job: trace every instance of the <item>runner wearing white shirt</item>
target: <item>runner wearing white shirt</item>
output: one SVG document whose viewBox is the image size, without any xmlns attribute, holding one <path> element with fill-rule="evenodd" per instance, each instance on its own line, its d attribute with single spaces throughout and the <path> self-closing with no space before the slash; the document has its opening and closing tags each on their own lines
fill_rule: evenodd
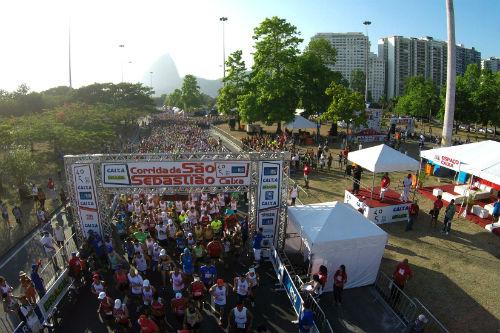
<svg viewBox="0 0 500 333">
<path fill-rule="evenodd" d="M 213 299 L 214 307 L 216 311 L 219 315 L 219 324 L 221 324 L 223 320 L 225 313 L 225 308 L 227 299 L 228 291 L 228 287 L 226 283 L 221 279 L 217 279 L 217 283 L 210 288 L 210 293 Z"/>
<path fill-rule="evenodd" d="M 130 286 L 131 291 L 131 295 L 137 297 L 142 297 L 142 292 L 143 280 L 141 276 L 135 268 L 131 268 L 130 271 L 127 276 Z"/>
<path fill-rule="evenodd" d="M 157 239 L 161 246 L 162 245 L 164 248 L 166 245 L 168 236 L 167 235 L 167 228 L 162 219 L 157 226 L 155 228 L 157 232 Z"/>
<path fill-rule="evenodd" d="M 183 202 L 181 201 L 175 201 L 175 205 L 177 214 L 180 214 L 183 209 Z"/>
</svg>

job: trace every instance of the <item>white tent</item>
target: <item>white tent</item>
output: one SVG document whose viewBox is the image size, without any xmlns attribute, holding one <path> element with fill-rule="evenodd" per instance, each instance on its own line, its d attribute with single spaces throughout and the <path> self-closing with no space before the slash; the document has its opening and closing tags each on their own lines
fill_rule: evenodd
<svg viewBox="0 0 500 333">
<path fill-rule="evenodd" d="M 285 127 L 291 130 L 298 129 L 315 129 L 317 128 L 317 124 L 299 115 L 296 115 L 294 120 L 293 121 L 286 124 L 285 123 Z"/>
<path fill-rule="evenodd" d="M 341 202 L 329 202 L 316 204 L 288 207 L 288 226 L 287 233 L 300 235 L 300 237 L 292 237 L 288 239 L 286 245 L 289 250 L 304 251 L 306 256 L 310 258 L 313 273 L 318 271 L 320 265 L 325 265 L 328 269 L 328 280 L 325 287 L 325 292 L 333 289 L 333 275 L 341 264 L 345 264 L 348 277 L 346 288 L 352 288 L 371 284 L 375 281 L 388 237 L 386 232 L 348 205 Z"/>
<path fill-rule="evenodd" d="M 348 153 L 348 160 L 372 172 L 377 173 L 388 172 L 407 171 L 411 170 L 415 171 L 419 169 L 419 162 L 416 160 L 384 144 Z"/>
<path fill-rule="evenodd" d="M 473 175 L 498 185 L 500 185 L 500 142 L 489 140 L 479 142 L 455 146 L 445 147 L 422 151 L 420 156 L 434 163 L 456 171 L 462 171 Z"/>
</svg>

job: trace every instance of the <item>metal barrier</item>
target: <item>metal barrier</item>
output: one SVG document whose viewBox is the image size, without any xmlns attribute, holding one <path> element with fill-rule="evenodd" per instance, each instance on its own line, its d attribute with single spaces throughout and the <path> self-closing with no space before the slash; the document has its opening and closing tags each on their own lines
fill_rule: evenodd
<svg viewBox="0 0 500 333">
<path fill-rule="evenodd" d="M 314 314 L 314 322 L 318 332 L 325 333 L 334 333 L 330 323 L 321 307 L 316 300 L 309 292 L 304 292 L 301 294 L 304 301 L 310 305 L 310 307 Z M 294 283 L 300 287 L 305 283 L 302 280 L 297 274 L 293 276 Z"/>
<path fill-rule="evenodd" d="M 44 280 L 46 290 L 48 290 L 56 280 L 59 273 L 63 271 L 67 266 L 71 253 L 78 250 L 76 239 L 76 234 L 72 234 L 56 252 L 49 260 L 45 266 L 41 270 L 39 274 Z"/>
<path fill-rule="evenodd" d="M 279 252 L 272 246 L 270 258 L 274 268 L 280 284 L 283 286 L 289 297 L 293 307 L 298 316 L 300 316 L 302 309 L 302 303 L 307 302 L 310 306 L 314 316 L 314 327 L 313 332 L 324 333 L 333 333 L 333 330 L 324 312 L 316 301 L 309 293 L 300 291 L 303 284 L 304 284 L 300 277 L 296 274 L 294 269 L 284 252 L 280 251 Z"/>
<path fill-rule="evenodd" d="M 420 314 L 424 314 L 428 320 L 427 324 L 425 326 L 425 332 L 442 333 L 450 333 L 439 320 L 416 298 L 412 298 L 408 295 L 396 285 L 394 284 L 392 279 L 384 273 L 380 271 L 375 282 L 375 288 L 391 308 L 398 316 L 402 320 L 405 325 L 408 325 L 416 320 Z"/>
<path fill-rule="evenodd" d="M 382 297 L 397 315 L 401 319 L 405 325 L 407 325 L 416 318 L 417 312 L 417 307 L 415 303 L 405 292 L 394 283 L 392 278 L 389 277 L 384 273 L 380 271 L 375 282 L 375 289 L 379 292 Z"/>
<path fill-rule="evenodd" d="M 418 309 L 417 314 L 417 315 L 422 314 L 424 314 L 428 320 L 428 322 L 425 327 L 425 332 L 445 333 L 449 333 L 449 332 L 445 327 L 417 298 L 413 299 L 416 304 Z"/>
</svg>

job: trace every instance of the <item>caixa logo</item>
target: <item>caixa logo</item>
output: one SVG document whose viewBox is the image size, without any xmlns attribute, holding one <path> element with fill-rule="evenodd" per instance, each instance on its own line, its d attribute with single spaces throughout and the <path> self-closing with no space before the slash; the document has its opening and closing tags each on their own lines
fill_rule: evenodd
<svg viewBox="0 0 500 333">
<path fill-rule="evenodd" d="M 394 207 L 393 210 L 393 212 L 404 211 L 408 210 L 408 206 L 397 206 L 399 207 Z"/>
</svg>

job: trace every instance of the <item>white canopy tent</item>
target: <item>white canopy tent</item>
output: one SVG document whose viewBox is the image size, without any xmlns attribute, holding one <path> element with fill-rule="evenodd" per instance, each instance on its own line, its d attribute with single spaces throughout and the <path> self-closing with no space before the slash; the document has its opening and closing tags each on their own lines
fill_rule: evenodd
<svg viewBox="0 0 500 333">
<path fill-rule="evenodd" d="M 495 184 L 500 185 L 500 142 L 489 140 L 479 142 L 461 145 L 426 150 L 421 152 L 420 156 L 434 163 L 458 172 L 462 171 L 473 175 Z"/>
<path fill-rule="evenodd" d="M 373 173 L 371 194 L 373 197 L 373 191 L 375 179 L 375 173 L 406 171 L 415 171 L 419 170 L 420 165 L 418 161 L 384 144 L 348 153 L 348 160 L 372 172 Z"/>
<path fill-rule="evenodd" d="M 320 265 L 325 265 L 328 269 L 329 275 L 324 291 L 331 291 L 333 287 L 333 275 L 341 264 L 345 264 L 348 277 L 346 288 L 353 288 L 371 284 L 375 281 L 388 237 L 386 232 L 348 205 L 341 202 L 329 202 L 316 204 L 288 207 L 288 228 L 287 233 L 301 236 L 289 238 L 286 243 L 286 248 L 297 251 L 303 251 L 305 257 L 311 258 L 312 272 L 317 272 Z"/>
<path fill-rule="evenodd" d="M 293 121 L 286 124 L 285 123 L 285 127 L 291 130 L 298 129 L 315 129 L 317 128 L 317 124 L 305 118 L 300 115 L 296 115 L 294 120 Z"/>
<path fill-rule="evenodd" d="M 384 144 L 348 153 L 348 160 L 374 173 L 390 172 L 405 171 L 415 171 L 419 169 L 419 162 L 416 160 Z"/>
</svg>

